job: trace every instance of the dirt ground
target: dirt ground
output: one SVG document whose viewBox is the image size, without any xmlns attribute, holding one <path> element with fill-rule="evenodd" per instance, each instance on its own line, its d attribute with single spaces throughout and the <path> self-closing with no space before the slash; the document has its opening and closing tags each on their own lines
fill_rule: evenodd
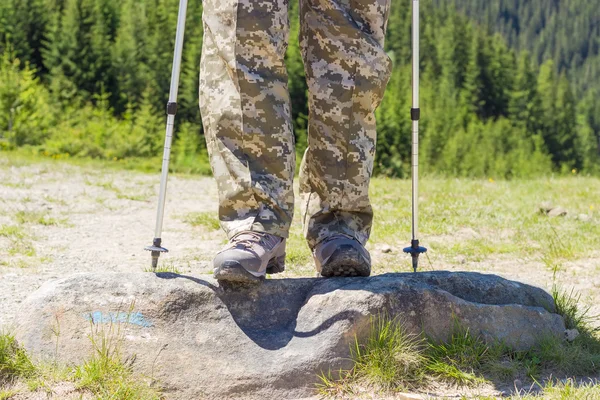
<svg viewBox="0 0 600 400">
<path fill-rule="evenodd" d="M 11 325 L 18 310 L 19 303 L 44 282 L 73 274 L 94 271 L 116 272 L 149 269 L 151 256 L 143 248 L 152 244 L 156 214 L 157 176 L 126 171 L 101 170 L 64 164 L 47 164 L 43 163 L 16 167 L 0 167 L 0 226 L 18 227 L 19 233 L 0 235 L 0 327 Z M 166 265 L 173 263 L 180 271 L 210 272 L 209 263 L 213 254 L 223 243 L 226 235 L 200 227 L 193 227 L 183 221 L 189 212 L 216 212 L 217 188 L 211 178 L 201 177 L 190 179 L 173 176 L 170 180 L 164 228 L 165 245 L 172 252 L 161 260 Z M 26 221 L 15 220 L 16 215 L 24 216 Z"/>
</svg>

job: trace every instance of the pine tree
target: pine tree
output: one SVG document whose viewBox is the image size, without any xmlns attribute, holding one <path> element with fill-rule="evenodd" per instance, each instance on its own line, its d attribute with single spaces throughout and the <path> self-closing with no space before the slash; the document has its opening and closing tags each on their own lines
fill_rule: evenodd
<svg viewBox="0 0 600 400">
<path fill-rule="evenodd" d="M 49 14 L 44 0 L 4 0 L 0 6 L 0 45 L 0 49 L 8 42 L 11 46 L 12 50 L 17 58 L 26 63 L 32 68 L 43 68 L 41 49 L 43 38 L 46 33 L 49 21 Z"/>
<path fill-rule="evenodd" d="M 582 156 L 576 150 L 577 135 L 576 128 L 576 102 L 569 83 L 565 75 L 561 75 L 557 92 L 557 99 L 556 108 L 557 114 L 556 118 L 557 126 L 555 142 L 559 149 L 552 153 L 554 162 L 562 169 L 568 171 L 574 168 L 581 169 L 582 161 Z"/>
<path fill-rule="evenodd" d="M 480 34 L 474 33 L 471 45 L 469 60 L 465 74 L 465 79 L 460 98 L 460 111 L 462 123 L 465 128 L 477 117 L 482 118 L 484 117 L 485 100 L 484 95 L 485 88 L 484 75 L 485 64 L 486 62 L 483 51 L 484 44 Z"/>
<path fill-rule="evenodd" d="M 14 59 L 14 55 L 6 51 L 0 61 L 0 141 L 5 141 L 9 147 L 18 147 L 26 145 L 39 145 L 47 136 L 50 128 L 55 122 L 56 113 L 52 108 L 48 92 L 35 75 L 35 71 L 26 63 L 23 67 L 18 59 Z"/>
<path fill-rule="evenodd" d="M 600 103 L 598 94 L 590 91 L 587 96 L 583 99 L 579 105 L 578 116 L 578 136 L 577 149 L 582 158 L 582 169 L 589 173 L 600 173 Z"/>
<path fill-rule="evenodd" d="M 120 22 L 111 56 L 111 63 L 115 81 L 114 98 L 113 106 L 119 115 L 125 112 L 128 106 L 134 108 L 139 104 L 143 92 L 149 81 L 149 73 L 147 47 L 145 41 L 148 34 L 148 29 L 145 4 L 137 0 L 126 0 L 122 5 Z"/>
<path fill-rule="evenodd" d="M 536 72 L 533 67 L 529 52 L 522 52 L 519 58 L 517 70 L 509 106 L 509 112 L 510 118 L 515 126 L 524 126 L 529 135 L 539 134 L 543 127 L 541 124 L 543 117 L 541 107 L 541 100 L 537 89 Z"/>
<path fill-rule="evenodd" d="M 541 109 L 543 124 L 541 124 L 543 140 L 548 151 L 552 156 L 553 163 L 557 167 L 561 158 L 559 154 L 561 150 L 558 138 L 556 101 L 557 97 L 556 82 L 557 79 L 555 74 L 554 63 L 549 60 L 541 66 L 538 78 L 538 86 L 541 102 Z"/>
<path fill-rule="evenodd" d="M 187 17 L 186 30 L 186 40 L 184 44 L 181 78 L 179 98 L 180 108 L 178 115 L 181 121 L 187 121 L 193 124 L 195 128 L 190 127 L 190 131 L 194 130 L 200 133 L 202 132 L 202 125 L 199 107 L 199 70 L 203 41 L 203 27 L 202 16 L 203 10 L 200 2 L 190 6 Z M 203 138 L 200 143 L 204 142 Z"/>
<path fill-rule="evenodd" d="M 152 101 L 155 108 L 163 110 L 167 103 L 170 89 L 171 72 L 173 57 L 173 53 L 177 23 L 178 9 L 179 2 L 175 0 L 146 0 L 147 4 L 149 31 L 147 45 L 149 76 L 148 84 L 151 91 L 155 96 Z"/>
</svg>

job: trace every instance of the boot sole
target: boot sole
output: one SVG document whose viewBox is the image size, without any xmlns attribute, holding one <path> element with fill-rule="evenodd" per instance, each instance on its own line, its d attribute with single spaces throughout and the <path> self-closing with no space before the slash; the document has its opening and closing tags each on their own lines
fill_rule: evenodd
<svg viewBox="0 0 600 400">
<path fill-rule="evenodd" d="M 235 261 L 230 261 L 221 266 L 214 271 L 214 276 L 216 280 L 236 283 L 253 284 L 259 284 L 265 280 L 265 276 L 260 276 L 258 277 L 250 273 L 239 263 Z M 274 274 L 284 272 L 285 268 L 285 254 L 283 256 L 270 260 L 265 274 Z"/>
<path fill-rule="evenodd" d="M 365 260 L 357 249 L 350 245 L 344 245 L 334 252 L 322 267 L 320 273 L 324 277 L 366 277 L 370 276 L 371 270 L 370 264 Z"/>
</svg>

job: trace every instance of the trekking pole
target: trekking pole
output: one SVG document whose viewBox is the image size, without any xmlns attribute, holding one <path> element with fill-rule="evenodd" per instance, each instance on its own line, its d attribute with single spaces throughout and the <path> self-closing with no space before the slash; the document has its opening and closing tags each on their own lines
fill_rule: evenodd
<svg viewBox="0 0 600 400">
<path fill-rule="evenodd" d="M 163 223 L 169 167 L 171 148 L 174 126 L 175 116 L 177 112 L 177 100 L 184 38 L 187 8 L 188 0 L 180 0 L 174 55 L 171 80 L 169 100 L 167 106 L 167 115 L 166 134 L 163 157 L 161 179 L 155 231 L 153 245 L 144 249 L 151 252 L 152 260 L 152 270 L 156 271 L 158 260 L 161 254 L 169 251 L 162 247 L 162 233 Z"/>
<path fill-rule="evenodd" d="M 412 84 L 413 96 L 413 103 L 411 111 L 412 129 L 412 237 L 411 246 L 404 249 L 404 252 L 411 255 L 414 273 L 418 271 L 418 263 L 420 254 L 426 253 L 427 249 L 420 246 L 418 238 L 419 234 L 418 225 L 418 189 L 419 167 L 419 122 L 420 118 L 419 97 L 419 68 L 420 64 L 419 43 L 419 18 L 420 14 L 419 9 L 419 0 L 412 0 L 412 23 L 413 71 L 413 80 Z"/>
</svg>

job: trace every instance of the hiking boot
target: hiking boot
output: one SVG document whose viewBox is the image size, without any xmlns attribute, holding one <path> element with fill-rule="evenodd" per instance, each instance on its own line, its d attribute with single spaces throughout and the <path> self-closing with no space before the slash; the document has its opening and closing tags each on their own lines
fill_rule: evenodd
<svg viewBox="0 0 600 400">
<path fill-rule="evenodd" d="M 313 255 L 318 272 L 321 276 L 328 277 L 343 277 L 358 276 L 369 277 L 371 270 L 371 259 L 369 253 L 362 244 L 355 239 L 347 235 L 339 234 L 328 238 L 318 244 L 313 251 Z"/>
<path fill-rule="evenodd" d="M 278 273 L 284 271 L 286 239 L 266 233 L 250 231 L 244 231 L 234 236 L 226 247 L 217 254 L 213 262 L 214 268 L 214 277 L 218 280 L 243 283 L 258 283 L 265 279 L 266 274 Z"/>
</svg>

